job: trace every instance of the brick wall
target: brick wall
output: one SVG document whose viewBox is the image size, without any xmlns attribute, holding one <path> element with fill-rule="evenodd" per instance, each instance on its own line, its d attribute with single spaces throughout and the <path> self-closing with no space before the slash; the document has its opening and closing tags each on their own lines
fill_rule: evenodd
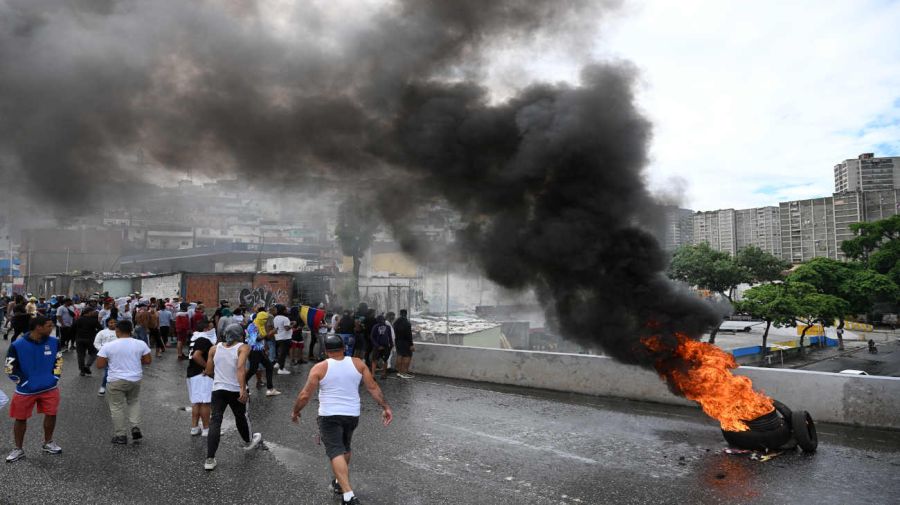
<svg viewBox="0 0 900 505">
<path fill-rule="evenodd" d="M 242 303 L 249 306 L 259 304 L 269 306 L 276 303 L 289 304 L 293 297 L 292 289 L 293 285 L 293 277 L 289 274 L 267 274 L 224 273 L 220 274 L 185 274 L 185 296 L 188 301 L 202 300 L 209 307 L 217 306 L 220 299 L 228 299 L 233 308 Z"/>
</svg>

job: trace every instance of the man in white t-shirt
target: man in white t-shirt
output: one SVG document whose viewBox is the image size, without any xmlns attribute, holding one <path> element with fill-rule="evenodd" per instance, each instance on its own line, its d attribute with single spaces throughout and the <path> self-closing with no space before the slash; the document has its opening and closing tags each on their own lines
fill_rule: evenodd
<svg viewBox="0 0 900 505">
<path fill-rule="evenodd" d="M 117 336 L 116 329 L 117 321 L 109 317 L 105 324 L 106 327 L 95 335 L 94 346 L 97 351 L 100 351 L 105 344 L 115 341 L 118 337 Z M 98 391 L 98 396 L 104 396 L 106 393 L 106 388 L 108 380 L 109 367 L 105 371 L 101 386 Z"/>
<path fill-rule="evenodd" d="M 287 310 L 285 306 L 280 304 L 276 306 L 276 315 L 273 321 L 275 332 L 275 341 L 277 356 L 277 362 L 275 366 L 279 375 L 289 375 L 291 372 L 285 369 L 286 360 L 290 351 L 293 332 L 293 324 L 287 316 Z"/>
<path fill-rule="evenodd" d="M 112 444 L 127 444 L 126 422 L 131 425 L 131 435 L 134 444 L 142 439 L 142 434 L 139 428 L 140 420 L 140 408 L 139 397 L 143 366 L 151 363 L 150 349 L 145 342 L 132 338 L 133 325 L 131 321 L 123 320 L 118 322 L 116 328 L 117 340 L 104 344 L 98 353 L 96 364 L 99 369 L 108 368 L 107 400 L 115 432 Z"/>
</svg>

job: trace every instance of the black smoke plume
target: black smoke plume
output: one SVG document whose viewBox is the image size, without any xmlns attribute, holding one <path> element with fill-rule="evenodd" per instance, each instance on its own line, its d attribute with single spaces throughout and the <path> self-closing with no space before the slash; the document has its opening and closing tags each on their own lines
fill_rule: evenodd
<svg viewBox="0 0 900 505">
<path fill-rule="evenodd" d="M 0 4 L 0 159 L 4 180 L 14 180 L 35 199 L 64 215 L 102 204 L 104 190 L 125 190 L 155 175 L 134 161 L 138 154 L 169 170 L 241 174 L 274 186 L 303 185 L 305 173 L 325 174 L 337 181 L 356 177 L 371 178 L 387 187 L 399 181 L 416 197 L 435 195 L 448 200 L 470 223 L 462 234 L 461 250 L 493 280 L 506 288 L 534 288 L 564 335 L 629 363 L 650 364 L 637 338 L 650 332 L 648 321 L 666 338 L 678 330 L 696 337 L 718 318 L 702 301 L 676 291 L 662 274 L 667 260 L 655 239 L 643 231 L 655 214 L 656 204 L 642 183 L 651 126 L 634 105 L 635 70 L 625 63 L 587 64 L 577 84 L 528 84 L 504 101 L 494 101 L 484 82 L 490 52 L 537 36 L 577 43 L 592 38 L 596 22 L 615 2 L 540 0 L 406 0 L 373 5 L 362 2 L 309 2 L 287 9 L 279 2 L 154 0 L 53 2 L 36 0 L 8 0 Z M 378 211 L 414 253 L 414 244 L 403 234 L 404 217 L 415 211 L 412 198 L 385 197 L 375 188 Z"/>
</svg>

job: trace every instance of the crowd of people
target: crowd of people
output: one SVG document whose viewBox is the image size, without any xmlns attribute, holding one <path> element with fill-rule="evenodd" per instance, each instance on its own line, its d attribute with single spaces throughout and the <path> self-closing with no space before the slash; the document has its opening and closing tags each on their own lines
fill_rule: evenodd
<svg viewBox="0 0 900 505">
<path fill-rule="evenodd" d="M 349 484 L 350 443 L 359 418 L 359 387 L 362 383 L 383 409 L 383 424 L 389 424 L 393 416 L 374 377 L 378 371 L 383 381 L 392 367 L 400 379 L 412 379 L 409 369 L 414 348 L 412 330 L 406 310 L 378 314 L 363 303 L 354 310 L 315 308 L 327 317 L 307 318 L 308 307 L 279 305 L 232 308 L 225 299 L 210 314 L 202 301 L 186 302 L 176 298 L 157 299 L 136 293 L 115 299 L 98 293 L 84 300 L 60 296 L 47 298 L 21 295 L 0 302 L 0 328 L 6 341 L 12 334 L 4 369 L 16 386 L 11 402 L 0 388 L 0 408 L 10 402 L 10 417 L 14 419 L 14 448 L 6 459 L 9 464 L 25 457 L 23 445 L 28 421 L 35 409 L 44 416 L 42 452 L 59 455 L 63 450 L 53 439 L 60 396 L 58 385 L 65 353 L 75 352 L 80 376 L 92 376 L 92 368 L 104 373 L 97 394 L 106 398 L 113 427 L 112 444 L 138 443 L 142 440 L 140 398 L 143 367 L 173 350 L 178 362 L 186 361 L 186 391 L 191 404 L 190 435 L 207 438 L 207 457 L 202 466 L 214 471 L 224 411 L 230 408 L 247 451 L 260 445 L 262 434 L 252 432 L 246 407 L 252 379 L 267 398 L 279 395 L 274 376 L 301 372 L 300 366 L 313 361 L 306 384 L 298 396 L 291 416 L 296 421 L 314 391 L 319 390 L 319 431 L 335 476 L 329 487 L 347 503 L 359 503 Z"/>
</svg>

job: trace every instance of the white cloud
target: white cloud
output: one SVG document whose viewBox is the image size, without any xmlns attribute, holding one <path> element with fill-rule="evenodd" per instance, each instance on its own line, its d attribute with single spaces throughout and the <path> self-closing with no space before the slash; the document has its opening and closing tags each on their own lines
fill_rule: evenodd
<svg viewBox="0 0 900 505">
<path fill-rule="evenodd" d="M 833 192 L 833 164 L 864 152 L 900 156 L 900 2 L 852 0 L 828 1 L 767 1 L 747 2 L 647 0 L 627 5 L 626 12 L 605 25 L 597 50 L 599 58 L 622 58 L 634 62 L 642 71 L 641 104 L 656 126 L 648 175 L 652 186 L 664 186 L 671 177 L 683 177 L 688 183 L 685 205 L 698 210 L 774 205 L 780 200 L 824 196 Z"/>
</svg>

